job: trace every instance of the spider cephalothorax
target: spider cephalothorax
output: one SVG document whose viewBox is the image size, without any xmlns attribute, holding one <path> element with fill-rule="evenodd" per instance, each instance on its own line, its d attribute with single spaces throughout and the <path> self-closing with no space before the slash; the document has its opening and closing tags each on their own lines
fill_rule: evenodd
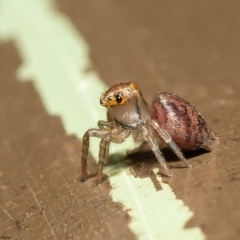
<svg viewBox="0 0 240 240">
<path fill-rule="evenodd" d="M 131 98 L 132 97 L 139 95 L 140 91 L 138 87 L 135 83 L 129 82 L 123 82 L 125 83 L 120 83 L 109 88 L 101 95 L 100 100 L 100 104 L 105 107 L 110 108 L 121 105 L 127 104 L 128 102 Z"/>
<path fill-rule="evenodd" d="M 159 148 L 158 143 L 159 139 L 168 144 L 179 158 L 184 162 L 187 167 L 191 166 L 185 158 L 180 149 L 191 150 L 203 148 L 211 151 L 211 142 L 218 139 L 213 132 L 209 130 L 208 126 L 201 114 L 197 111 L 195 107 L 183 99 L 176 95 L 169 93 L 160 93 L 155 96 L 150 108 L 147 105 L 137 84 L 132 82 L 125 82 L 114 85 L 106 90 L 100 97 L 100 104 L 108 109 L 108 117 L 109 121 L 104 121 L 100 120 L 98 123 L 98 129 L 90 129 L 84 134 L 82 152 L 82 178 L 84 181 L 87 177 L 87 160 L 89 144 L 89 137 L 97 137 L 101 139 L 100 146 L 98 168 L 98 184 L 102 179 L 102 172 L 103 164 L 107 162 L 109 146 L 111 142 L 116 143 L 122 143 L 125 139 L 131 135 L 136 142 L 147 142 L 154 153 L 164 171 L 164 175 L 171 177 L 172 175 Z"/>
</svg>

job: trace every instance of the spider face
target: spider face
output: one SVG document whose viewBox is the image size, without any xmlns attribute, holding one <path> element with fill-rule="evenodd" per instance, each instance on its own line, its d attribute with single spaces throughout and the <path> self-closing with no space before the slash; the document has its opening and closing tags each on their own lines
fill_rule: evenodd
<svg viewBox="0 0 240 240">
<path fill-rule="evenodd" d="M 125 82 L 115 85 L 114 85 L 105 91 L 100 98 L 100 104 L 108 109 L 108 113 L 118 126 L 120 126 L 125 129 L 132 130 L 136 129 L 138 124 L 147 120 L 150 116 L 150 111 L 145 101 L 142 96 L 141 92 L 136 84 L 132 82 Z"/>
<path fill-rule="evenodd" d="M 134 96 L 135 96 L 139 94 L 139 90 L 138 85 L 132 82 L 126 82 L 115 85 L 114 85 L 106 90 L 101 96 L 100 99 L 100 103 L 103 107 L 104 106 L 109 109 L 110 108 L 112 108 L 116 106 L 120 106 L 128 103 L 129 100 Z"/>
</svg>

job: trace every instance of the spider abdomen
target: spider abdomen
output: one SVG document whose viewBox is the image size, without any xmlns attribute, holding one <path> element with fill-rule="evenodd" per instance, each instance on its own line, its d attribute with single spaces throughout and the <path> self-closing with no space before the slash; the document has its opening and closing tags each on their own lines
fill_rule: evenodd
<svg viewBox="0 0 240 240">
<path fill-rule="evenodd" d="M 201 148 L 207 148 L 210 138 L 210 132 L 206 122 L 200 113 L 196 109 L 195 107 L 185 100 L 178 96 L 170 93 L 161 93 L 154 98 L 151 107 L 151 118 L 155 119 L 163 129 L 165 129 L 170 135 L 172 139 L 177 145 L 180 148 L 184 150 L 193 150 Z"/>
</svg>

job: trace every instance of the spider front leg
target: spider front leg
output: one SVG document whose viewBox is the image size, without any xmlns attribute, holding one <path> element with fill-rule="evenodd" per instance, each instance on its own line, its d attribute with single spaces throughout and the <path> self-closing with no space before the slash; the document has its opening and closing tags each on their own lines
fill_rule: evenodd
<svg viewBox="0 0 240 240">
<path fill-rule="evenodd" d="M 107 130 L 99 129 L 89 129 L 84 135 L 82 141 L 83 142 L 82 145 L 82 181 L 85 181 L 87 178 L 87 159 L 89 151 L 89 141 L 90 137 L 96 137 L 100 138 L 104 140 L 107 136 L 111 134 L 111 131 Z M 99 156 L 101 153 L 101 160 L 105 155 L 105 149 L 99 152 Z M 103 143 L 102 145 L 104 148 L 105 144 L 105 143 Z M 101 146 L 101 144 L 99 145 Z M 101 148 L 99 149 L 101 150 Z"/>
<path fill-rule="evenodd" d="M 100 143 L 99 160 L 99 162 L 101 158 L 104 163 L 104 164 L 108 163 L 109 150 L 110 142 L 111 141 L 106 141 L 106 143 L 104 139 L 102 139 Z M 109 130 L 113 129 L 113 122 L 103 121 L 105 120 L 99 120 L 98 123 L 98 127 L 103 130 Z M 104 147 L 105 151 L 101 151 L 101 149 L 103 149 Z"/>
<path fill-rule="evenodd" d="M 98 186 L 102 181 L 102 173 L 103 165 L 107 163 L 108 162 L 108 158 L 109 150 L 110 141 L 108 141 L 104 139 L 103 138 L 100 142 L 99 158 L 98 165 Z"/>
<path fill-rule="evenodd" d="M 157 143 L 154 137 L 151 132 L 145 125 L 146 124 L 141 124 L 140 126 L 139 124 L 139 129 L 142 131 L 144 140 L 148 143 L 156 157 L 164 171 L 164 174 L 169 177 L 172 177 L 172 175 L 161 152 Z"/>
<path fill-rule="evenodd" d="M 162 140 L 169 145 L 174 152 L 178 157 L 179 159 L 185 163 L 188 168 L 192 167 L 191 164 L 189 164 L 181 151 L 172 139 L 170 135 L 162 128 L 161 127 L 157 122 L 157 121 L 153 119 L 149 119 L 148 121 L 151 126 L 156 130 Z"/>
<path fill-rule="evenodd" d="M 98 169 L 98 184 L 100 184 L 102 180 L 102 169 L 104 164 L 107 160 L 107 158 L 110 142 L 119 143 L 121 143 L 130 135 L 131 131 L 127 131 L 123 129 L 115 127 L 112 127 L 112 129 L 105 130 L 103 129 L 91 129 L 86 132 L 83 137 L 82 156 L 82 181 L 85 181 L 87 178 L 87 160 L 89 149 L 89 141 L 90 137 L 97 137 L 101 139 L 100 144 L 99 156 Z"/>
</svg>

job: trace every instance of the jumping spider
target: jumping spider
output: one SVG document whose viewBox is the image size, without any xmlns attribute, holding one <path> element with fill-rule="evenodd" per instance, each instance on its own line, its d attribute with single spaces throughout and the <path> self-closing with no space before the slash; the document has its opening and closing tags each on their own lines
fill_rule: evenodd
<svg viewBox="0 0 240 240">
<path fill-rule="evenodd" d="M 150 108 L 149 108 L 137 84 L 132 82 L 124 82 L 112 86 L 103 93 L 100 98 L 100 104 L 108 109 L 108 121 L 98 121 L 98 129 L 90 129 L 83 135 L 82 158 L 82 181 L 86 180 L 87 176 L 87 161 L 89 146 L 89 137 L 97 137 L 101 139 L 100 146 L 98 168 L 98 185 L 102 180 L 102 170 L 103 166 L 108 160 L 108 156 L 109 146 L 111 142 L 116 143 L 121 143 L 131 135 L 136 142 L 144 142 L 148 143 L 164 171 L 164 175 L 171 177 L 172 175 L 159 148 L 158 143 L 159 139 L 168 144 L 178 157 L 181 160 L 185 163 L 186 167 L 191 167 L 180 150 L 193 150 L 201 148 L 211 150 L 211 144 L 212 140 L 218 140 L 214 133 L 208 128 L 207 124 L 202 116 L 196 109 L 196 108 L 186 101 L 178 96 L 170 93 L 163 93 L 157 94 L 154 98 Z"/>
</svg>

